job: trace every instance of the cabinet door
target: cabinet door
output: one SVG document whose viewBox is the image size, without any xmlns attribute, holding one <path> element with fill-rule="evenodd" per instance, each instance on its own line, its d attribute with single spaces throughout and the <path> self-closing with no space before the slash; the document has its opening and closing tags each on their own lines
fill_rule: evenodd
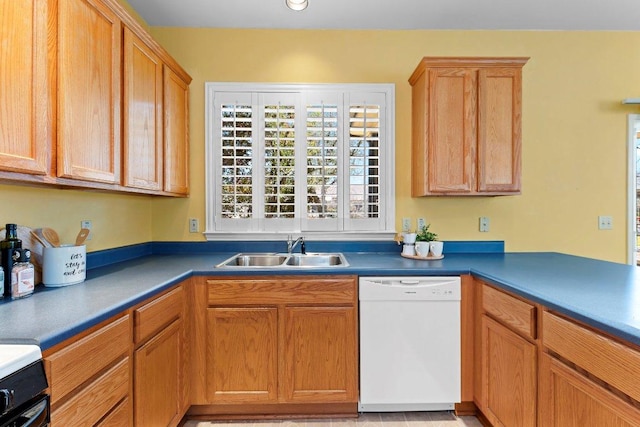
<svg viewBox="0 0 640 427">
<path fill-rule="evenodd" d="M 3 61 L 0 82 L 0 170 L 44 175 L 48 172 L 49 149 L 51 142 L 48 103 L 50 99 L 49 86 L 47 78 L 47 23 L 48 13 L 46 0 L 0 0 L 0 57 Z"/>
<path fill-rule="evenodd" d="M 285 400 L 295 402 L 357 402 L 357 361 L 355 308 L 351 307 L 293 307 L 285 309 L 285 325 L 284 354 L 285 366 L 282 374 L 285 390 Z"/>
<path fill-rule="evenodd" d="M 482 361 L 483 411 L 488 420 L 495 426 L 514 427 L 536 427 L 536 395 L 537 391 L 536 364 L 536 346 L 488 317 L 483 315 L 482 322 Z"/>
<path fill-rule="evenodd" d="M 124 109 L 123 170 L 124 186 L 154 190 L 162 190 L 163 149 L 162 128 L 162 104 L 163 66 L 158 56 L 141 40 L 126 27 L 124 33 Z"/>
<path fill-rule="evenodd" d="M 230 308 L 221 307 L 207 309 L 207 390 L 208 400 L 212 403 L 277 402 L 277 365 L 278 337 L 277 326 L 278 316 L 276 307 L 254 308 Z"/>
<path fill-rule="evenodd" d="M 498 192 L 507 193 L 520 191 L 521 159 L 521 68 L 488 68 L 479 70 L 478 85 L 478 191 L 483 192 Z"/>
<path fill-rule="evenodd" d="M 109 183 L 120 183 L 120 107 L 121 23 L 117 16 L 99 0 L 59 0 L 58 5 L 58 94 L 58 107 L 57 176 L 62 177 Z"/>
<path fill-rule="evenodd" d="M 177 320 L 141 347 L 135 351 L 134 384 L 134 414 L 136 426 L 174 426 L 178 424 L 182 416 L 181 411 L 181 404 L 182 396 L 180 395 L 182 370 L 181 356 L 182 352 L 182 320 Z"/>
<path fill-rule="evenodd" d="M 189 194 L 189 169 L 188 118 L 188 85 L 173 71 L 165 65 L 164 70 L 164 133 L 165 143 L 164 148 L 165 152 L 164 161 L 164 190 L 168 192 L 185 195 Z"/>
<path fill-rule="evenodd" d="M 609 391 L 598 385 L 549 356 L 543 354 L 541 366 L 541 425 L 548 427 L 600 427 L 605 426 L 628 427 L 638 426 L 640 422 L 640 410 L 634 407 Z"/>
<path fill-rule="evenodd" d="M 428 183 L 429 193 L 467 193 L 475 191 L 476 173 L 475 169 L 476 153 L 476 73 L 474 69 L 446 68 L 429 70 L 428 120 L 426 135 L 427 139 Z"/>
</svg>

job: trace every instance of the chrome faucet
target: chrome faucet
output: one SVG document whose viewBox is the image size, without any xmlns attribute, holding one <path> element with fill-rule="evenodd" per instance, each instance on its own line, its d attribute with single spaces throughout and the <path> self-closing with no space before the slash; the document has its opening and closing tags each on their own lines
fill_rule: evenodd
<svg viewBox="0 0 640 427">
<path fill-rule="evenodd" d="M 298 237 L 295 241 L 293 240 L 291 235 L 288 235 L 287 244 L 287 250 L 288 254 L 292 254 L 292 253 L 296 246 L 300 243 L 301 253 L 302 254 L 306 254 L 306 250 L 305 246 L 304 237 L 302 236 Z"/>
</svg>

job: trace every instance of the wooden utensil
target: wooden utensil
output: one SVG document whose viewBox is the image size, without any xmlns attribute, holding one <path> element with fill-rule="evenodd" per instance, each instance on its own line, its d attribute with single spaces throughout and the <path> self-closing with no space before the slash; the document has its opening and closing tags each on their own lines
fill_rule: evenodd
<svg viewBox="0 0 640 427">
<path fill-rule="evenodd" d="M 44 247 L 51 247 L 51 246 L 48 241 L 47 241 L 39 236 L 35 231 L 31 230 L 30 233 L 31 236 Z"/>
<path fill-rule="evenodd" d="M 42 230 L 43 237 L 54 247 L 60 247 L 60 240 L 58 235 L 56 231 L 50 228 L 46 227 L 45 226 Z"/>
<path fill-rule="evenodd" d="M 75 245 L 78 246 L 83 245 L 88 236 L 90 232 L 90 230 L 85 228 L 82 228 L 79 232 L 76 238 Z"/>
</svg>

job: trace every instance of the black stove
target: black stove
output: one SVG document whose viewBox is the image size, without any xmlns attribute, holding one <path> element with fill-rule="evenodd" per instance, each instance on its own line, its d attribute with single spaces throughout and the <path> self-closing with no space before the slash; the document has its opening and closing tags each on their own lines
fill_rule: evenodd
<svg viewBox="0 0 640 427">
<path fill-rule="evenodd" d="M 39 347 L 32 345 L 0 345 L 0 427 L 19 427 L 23 426 L 36 427 L 48 426 L 50 419 L 49 396 L 45 393 L 48 386 L 40 351 Z"/>
</svg>

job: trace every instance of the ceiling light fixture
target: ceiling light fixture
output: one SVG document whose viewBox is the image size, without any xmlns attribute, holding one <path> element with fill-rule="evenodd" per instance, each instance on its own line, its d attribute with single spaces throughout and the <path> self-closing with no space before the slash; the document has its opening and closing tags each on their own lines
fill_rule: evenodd
<svg viewBox="0 0 640 427">
<path fill-rule="evenodd" d="M 295 11 L 301 11 L 307 8 L 308 4 L 308 0 L 285 0 L 285 3 L 288 8 Z"/>
</svg>

